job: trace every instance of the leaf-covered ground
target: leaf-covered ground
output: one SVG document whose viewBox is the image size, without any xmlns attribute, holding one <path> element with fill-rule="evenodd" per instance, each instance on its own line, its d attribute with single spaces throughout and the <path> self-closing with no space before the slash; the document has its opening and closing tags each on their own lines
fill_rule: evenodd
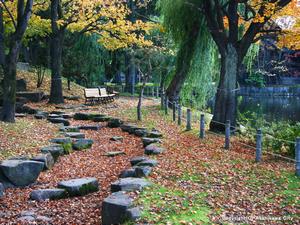
<svg viewBox="0 0 300 225">
<path fill-rule="evenodd" d="M 197 131 L 185 132 L 183 127 L 179 127 L 159 111 L 159 100 L 144 100 L 143 125 L 150 128 L 154 127 L 162 131 L 165 137 L 163 144 L 167 152 L 157 157 L 160 163 L 155 169 L 150 178 L 156 185 L 144 191 L 136 201 L 137 205 L 144 205 L 143 217 L 139 223 L 162 224 L 234 224 L 238 223 L 247 224 L 300 224 L 300 218 L 300 189 L 300 179 L 295 177 L 293 164 L 264 156 L 264 162 L 260 164 L 255 164 L 253 151 L 233 142 L 230 152 L 223 149 L 223 137 L 208 134 L 205 140 L 200 140 L 197 136 Z M 54 224 L 100 224 L 101 201 L 109 194 L 109 184 L 116 180 L 121 170 L 129 166 L 129 159 L 133 156 L 144 154 L 140 139 L 122 132 L 118 129 L 103 128 L 99 131 L 85 131 L 87 137 L 94 139 L 95 143 L 91 150 L 76 152 L 62 157 L 52 170 L 41 174 L 37 184 L 29 188 L 8 190 L 5 197 L 0 200 L 0 220 L 0 224 L 15 223 L 21 211 L 28 210 L 36 210 L 42 215 L 52 218 Z M 28 200 L 29 192 L 34 189 L 53 187 L 61 180 L 92 175 L 98 179 L 101 187 L 100 191 L 83 197 L 39 203 Z M 31 133 L 43 133 L 46 138 L 34 136 L 30 139 L 10 141 L 9 137 L 20 137 L 14 126 L 3 132 L 6 125 L 0 124 L 1 134 L 1 150 L 6 149 L 6 145 L 13 146 L 16 142 L 20 146 L 16 152 L 35 153 L 39 148 L 25 148 L 31 140 L 45 144 L 43 140 L 57 135 L 57 127 L 44 121 L 35 121 L 27 118 L 22 120 L 40 124 L 29 126 L 26 130 L 29 139 Z M 88 112 L 99 112 L 117 116 L 131 122 L 136 122 L 136 99 L 122 97 L 114 103 L 90 107 Z M 110 158 L 103 156 L 103 152 L 111 150 L 124 150 L 127 155 Z M 124 143 L 113 143 L 108 139 L 116 134 L 124 137 Z M 51 110 L 55 109 L 54 105 L 36 104 L 32 106 Z M 72 121 L 73 125 L 87 122 Z M 32 132 L 37 126 L 40 130 Z"/>
</svg>

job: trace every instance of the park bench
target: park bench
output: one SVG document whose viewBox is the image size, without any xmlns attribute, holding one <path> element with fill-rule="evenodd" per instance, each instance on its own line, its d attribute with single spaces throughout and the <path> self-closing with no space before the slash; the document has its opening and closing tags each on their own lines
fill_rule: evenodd
<svg viewBox="0 0 300 225">
<path fill-rule="evenodd" d="M 101 99 L 101 97 L 99 93 L 99 89 L 97 88 L 85 88 L 84 91 L 85 98 L 85 102 L 86 104 L 88 103 L 95 104 L 95 103 L 100 101 Z"/>
<path fill-rule="evenodd" d="M 107 88 L 99 88 L 100 96 L 101 99 L 99 100 L 105 102 L 109 102 L 114 101 L 114 97 L 117 95 L 113 94 L 109 94 L 106 89 Z"/>
</svg>

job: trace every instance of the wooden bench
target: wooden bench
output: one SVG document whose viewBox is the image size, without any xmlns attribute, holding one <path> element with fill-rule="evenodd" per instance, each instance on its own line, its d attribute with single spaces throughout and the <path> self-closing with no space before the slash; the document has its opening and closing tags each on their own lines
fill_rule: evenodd
<svg viewBox="0 0 300 225">
<path fill-rule="evenodd" d="M 95 104 L 95 103 L 100 101 L 101 99 L 101 97 L 99 93 L 99 89 L 97 88 L 85 88 L 84 91 L 85 98 L 85 102 L 86 104 L 88 103 Z"/>
<path fill-rule="evenodd" d="M 115 94 L 108 94 L 107 90 L 105 89 L 107 88 L 99 88 L 100 95 L 101 101 L 105 102 L 109 102 L 114 101 Z"/>
</svg>

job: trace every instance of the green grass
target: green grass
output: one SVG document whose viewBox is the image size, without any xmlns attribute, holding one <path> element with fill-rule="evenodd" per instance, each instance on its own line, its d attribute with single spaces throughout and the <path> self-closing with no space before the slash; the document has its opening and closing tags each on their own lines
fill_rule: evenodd
<svg viewBox="0 0 300 225">
<path fill-rule="evenodd" d="M 210 224 L 210 221 L 208 217 L 210 210 L 205 204 L 204 198 L 205 200 L 206 193 L 202 193 L 189 191 L 184 192 L 180 190 L 171 190 L 166 188 L 162 186 L 153 186 L 150 188 L 148 188 L 142 192 L 137 202 L 137 205 L 143 205 L 144 209 L 142 213 L 142 221 L 145 220 L 148 222 L 156 224 L 165 224 L 169 223 L 174 224 L 189 223 L 193 223 Z"/>
</svg>

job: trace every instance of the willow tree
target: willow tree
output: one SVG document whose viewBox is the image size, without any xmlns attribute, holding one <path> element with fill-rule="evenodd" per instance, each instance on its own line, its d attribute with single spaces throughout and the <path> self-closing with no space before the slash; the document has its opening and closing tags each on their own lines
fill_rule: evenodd
<svg viewBox="0 0 300 225">
<path fill-rule="evenodd" d="M 33 4 L 33 0 L 19 0 L 17 1 L 1 1 L 0 6 L 0 63 L 4 73 L 3 98 L 3 106 L 0 118 L 1 121 L 10 122 L 14 122 L 15 120 L 16 87 L 16 70 L 18 58 L 22 40 L 28 25 L 28 22 L 30 18 Z M 6 30 L 10 28 L 13 30 Z"/>
</svg>

